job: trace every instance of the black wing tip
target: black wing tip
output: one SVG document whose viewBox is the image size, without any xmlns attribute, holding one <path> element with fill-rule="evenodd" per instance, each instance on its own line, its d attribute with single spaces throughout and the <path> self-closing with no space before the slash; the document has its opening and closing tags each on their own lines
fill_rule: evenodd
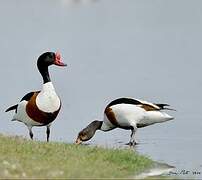
<svg viewBox="0 0 202 180">
<path fill-rule="evenodd" d="M 7 112 L 13 110 L 17 110 L 18 105 L 13 105 L 15 106 L 12 106 L 5 110 L 5 112 Z"/>
<path fill-rule="evenodd" d="M 160 108 L 160 110 L 165 110 L 178 111 L 176 110 L 171 108 L 167 108 L 171 105 L 167 104 L 154 104 Z"/>
<path fill-rule="evenodd" d="M 155 104 L 155 105 L 160 107 L 171 106 L 169 104 Z"/>
<path fill-rule="evenodd" d="M 176 109 L 170 108 L 165 108 L 162 110 L 167 110 L 174 111 L 178 111 Z"/>
<path fill-rule="evenodd" d="M 28 93 L 22 98 L 20 102 L 24 100 L 27 101 L 29 101 L 34 94 L 35 93 L 41 92 L 39 91 L 34 91 L 29 93 Z M 19 104 L 14 105 L 5 110 L 5 112 L 12 111 L 10 110 L 15 110 L 17 113 L 17 109 L 18 105 Z"/>
</svg>

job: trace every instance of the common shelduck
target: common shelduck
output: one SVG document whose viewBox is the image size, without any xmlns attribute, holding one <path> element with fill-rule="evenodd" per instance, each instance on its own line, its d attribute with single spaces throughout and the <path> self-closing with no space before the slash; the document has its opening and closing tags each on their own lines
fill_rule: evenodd
<svg viewBox="0 0 202 180">
<path fill-rule="evenodd" d="M 50 52 L 46 52 L 41 55 L 40 56 L 37 61 L 37 66 L 39 71 L 43 78 L 43 83 L 42 90 L 40 91 L 34 91 L 27 94 L 23 97 L 19 103 L 7 109 L 6 112 L 13 110 L 15 110 L 15 113 L 12 120 L 14 120 L 22 122 L 28 127 L 29 131 L 30 138 L 33 139 L 33 135 L 32 128 L 34 126 L 46 126 L 47 128 L 46 132 L 47 134 L 47 142 L 49 141 L 50 129 L 51 124 L 56 118 L 61 108 L 61 101 L 57 94 L 53 85 L 50 78 L 48 68 L 50 65 L 65 66 L 67 65 L 62 62 L 61 55 L 58 53 Z"/>
<path fill-rule="evenodd" d="M 85 128 L 81 131 L 79 133 L 76 140 L 76 144 L 79 144 L 83 142 L 83 141 L 87 141 L 91 139 L 94 135 L 96 131 L 96 130 L 107 131 L 117 128 L 120 128 L 132 131 L 131 136 L 130 142 L 128 144 L 132 146 L 136 144 L 135 138 L 135 134 L 138 128 L 140 128 L 148 126 L 156 123 L 160 123 L 174 119 L 173 117 L 169 115 L 164 112 L 161 111 L 164 110 L 175 110 L 173 109 L 168 108 L 169 104 L 156 104 L 136 99 L 128 98 L 120 98 L 115 100 L 108 104 L 106 108 L 105 108 L 103 121 L 100 121 L 96 120 L 92 122 Z"/>
</svg>

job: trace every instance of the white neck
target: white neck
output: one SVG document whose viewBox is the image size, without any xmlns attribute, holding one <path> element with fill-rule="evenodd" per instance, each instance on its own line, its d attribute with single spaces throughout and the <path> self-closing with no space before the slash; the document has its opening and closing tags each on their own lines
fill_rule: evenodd
<svg viewBox="0 0 202 180">
<path fill-rule="evenodd" d="M 52 83 L 53 82 L 48 82 L 44 84 L 43 83 L 42 90 L 43 91 L 55 91 L 55 89 Z"/>
</svg>

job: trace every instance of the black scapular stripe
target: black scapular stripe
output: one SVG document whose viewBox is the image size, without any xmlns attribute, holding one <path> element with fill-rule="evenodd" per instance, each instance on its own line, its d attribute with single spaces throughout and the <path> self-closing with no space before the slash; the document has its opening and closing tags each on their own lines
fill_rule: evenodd
<svg viewBox="0 0 202 180">
<path fill-rule="evenodd" d="M 20 102 L 24 100 L 29 101 L 34 94 L 36 92 L 31 92 L 27 94 L 21 99 L 21 101 Z"/>
<path fill-rule="evenodd" d="M 114 105 L 121 104 L 129 104 L 138 105 L 143 104 L 139 101 L 131 98 L 119 98 L 113 101 L 107 105 L 107 108 Z"/>
</svg>

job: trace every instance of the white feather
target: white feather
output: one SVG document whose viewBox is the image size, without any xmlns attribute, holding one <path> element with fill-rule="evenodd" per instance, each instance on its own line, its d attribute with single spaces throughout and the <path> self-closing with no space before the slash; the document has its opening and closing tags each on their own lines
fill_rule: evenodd
<svg viewBox="0 0 202 180">
<path fill-rule="evenodd" d="M 57 111 L 60 107 L 60 100 L 56 93 L 53 85 L 52 82 L 48 82 L 48 83 L 43 84 L 42 90 L 38 95 L 36 99 L 36 102 L 37 106 L 41 111 L 46 112 L 53 112 Z"/>
<path fill-rule="evenodd" d="M 115 115 L 117 121 L 120 125 L 121 126 L 136 126 L 137 123 L 145 118 L 145 110 L 140 107 L 139 107 L 135 105 L 129 104 L 119 104 L 111 106 L 111 107 Z"/>
<path fill-rule="evenodd" d="M 13 116 L 13 120 L 15 120 L 25 123 L 26 125 L 31 127 L 32 126 L 39 126 L 43 124 L 34 121 L 27 115 L 26 110 L 26 106 L 28 102 L 24 100 L 22 101 L 18 104 L 17 113 Z"/>
<path fill-rule="evenodd" d="M 160 123 L 174 119 L 173 117 L 164 112 L 158 111 L 146 111 L 145 116 L 145 118 L 141 121 L 139 123 L 146 126 L 151 125 L 156 123 Z"/>
</svg>

